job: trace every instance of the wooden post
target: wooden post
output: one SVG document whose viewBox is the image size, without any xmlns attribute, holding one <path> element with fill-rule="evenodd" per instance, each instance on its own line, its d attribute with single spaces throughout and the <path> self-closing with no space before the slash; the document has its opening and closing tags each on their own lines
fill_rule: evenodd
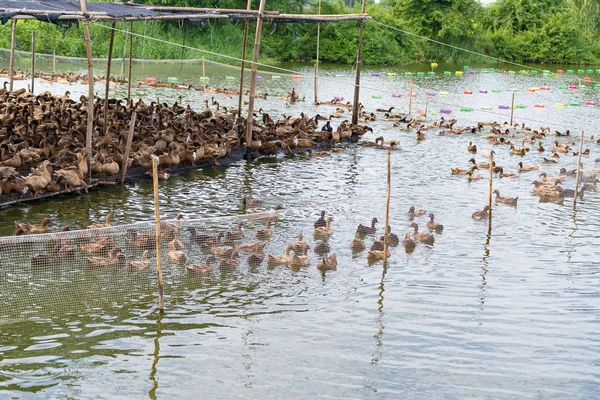
<svg viewBox="0 0 600 400">
<path fill-rule="evenodd" d="M 161 262 L 160 219 L 159 207 L 158 186 L 158 158 L 156 155 L 152 155 L 152 162 L 153 174 L 155 221 L 155 226 L 156 234 L 155 238 L 156 246 L 156 257 L 157 279 L 159 302 L 159 312 L 164 314 L 163 287 L 163 283 Z"/>
<path fill-rule="evenodd" d="M 391 145 L 387 152 L 387 185 L 386 208 L 385 222 L 384 239 L 384 263 L 387 262 L 388 255 L 389 239 L 390 232 L 389 231 L 389 217 L 390 203 L 391 181 Z"/>
<path fill-rule="evenodd" d="M 9 69 L 9 91 L 13 92 L 14 70 L 15 51 L 16 41 L 16 34 L 17 20 L 13 19 L 12 24 L 11 48 L 10 56 Z"/>
<path fill-rule="evenodd" d="M 89 27 L 89 22 L 87 18 L 83 20 L 84 34 L 86 49 L 86 54 L 88 66 L 88 88 L 87 121 L 86 145 L 88 156 L 88 185 L 91 181 L 91 171 L 92 149 L 93 124 L 94 120 L 94 79 L 91 42 Z M 86 0 L 80 0 L 81 11 L 84 16 L 87 14 Z"/>
<path fill-rule="evenodd" d="M 121 167 L 121 172 L 120 181 L 121 185 L 125 183 L 126 174 L 128 166 L 128 161 L 131 149 L 134 132 L 137 115 L 136 111 L 134 109 L 130 122 L 130 127 L 126 147 L 125 153 L 123 159 L 123 164 Z"/>
<path fill-rule="evenodd" d="M 128 34 L 126 31 L 125 35 L 123 51 L 121 61 L 120 80 L 121 81 L 125 80 L 124 79 L 124 69 L 125 59 L 127 52 L 126 53 L 127 47 Z"/>
<path fill-rule="evenodd" d="M 238 117 L 241 117 L 243 89 L 244 82 L 245 64 L 248 36 L 249 26 L 249 22 L 246 20 L 245 25 L 243 41 L 242 57 L 240 75 L 240 84 L 238 98 Z M 248 0 L 247 5 L 247 10 L 251 10 L 251 0 Z"/>
<path fill-rule="evenodd" d="M 133 21 L 131 21 L 130 24 L 130 31 L 129 52 L 129 56 L 128 77 L 128 85 L 127 98 L 127 102 L 129 102 L 131 98 L 131 83 L 132 67 L 132 63 L 133 41 Z"/>
<path fill-rule="evenodd" d="M 353 105 L 352 124 L 357 126 L 359 115 L 359 103 L 360 81 L 361 60 L 362 56 L 363 35 L 364 29 L 364 19 L 362 19 L 360 23 L 359 36 L 357 55 L 356 75 L 355 79 L 354 98 Z M 362 12 L 364 15 L 366 8 L 366 0 L 362 0 Z"/>
<path fill-rule="evenodd" d="M 31 93 L 34 93 L 35 87 L 35 44 L 36 40 L 35 35 L 35 31 L 32 31 L 31 40 L 31 47 L 32 45 L 31 51 L 32 55 L 31 64 Z"/>
<path fill-rule="evenodd" d="M 512 129 L 513 122 L 514 108 L 514 106 L 515 94 L 513 91 L 512 95 L 511 110 L 510 123 Z"/>
<path fill-rule="evenodd" d="M 489 206 L 488 215 L 489 229 L 493 228 L 492 227 L 492 206 L 493 184 L 493 175 L 494 165 L 493 158 L 494 150 L 490 151 L 489 162 L 489 187 L 488 208 Z"/>
<path fill-rule="evenodd" d="M 110 34 L 108 56 L 106 78 L 105 92 L 104 111 L 104 135 L 106 135 L 108 126 L 108 104 L 111 72 L 112 56 L 114 41 L 115 30 L 116 26 L 116 22 L 112 22 L 111 27 L 112 28 Z"/>
<path fill-rule="evenodd" d="M 413 91 L 413 77 L 411 76 L 410 84 L 409 99 L 409 112 L 408 110 L 409 115 L 411 114 L 412 110 L 412 101 L 413 95 L 412 97 Z"/>
<path fill-rule="evenodd" d="M 206 91 L 207 86 L 206 82 L 205 65 L 205 58 L 206 57 L 202 56 L 202 66 L 203 84 L 203 90 Z"/>
<path fill-rule="evenodd" d="M 256 29 L 255 40 L 250 82 L 250 86 L 249 101 L 247 122 L 246 141 L 246 149 L 249 150 L 251 146 L 252 138 L 254 103 L 255 97 L 256 79 L 257 67 L 256 63 L 258 59 L 262 31 L 263 15 L 266 3 L 266 0 L 261 0 L 260 3 Z"/>
<path fill-rule="evenodd" d="M 56 73 L 56 51 L 53 51 L 53 75 L 57 74 Z"/>
<path fill-rule="evenodd" d="M 579 153 L 578 155 L 577 168 L 576 181 L 575 183 L 573 203 L 574 209 L 576 209 L 577 198 L 579 190 L 579 185 L 581 177 L 580 178 L 581 162 L 581 156 L 584 137 L 584 131 L 582 131 L 580 139 Z"/>
<path fill-rule="evenodd" d="M 317 25 L 317 41 L 316 56 L 316 60 L 314 68 L 314 103 L 318 103 L 318 90 L 317 79 L 319 63 L 320 49 L 320 29 L 321 25 L 319 22 Z M 321 10 L 321 1 L 319 0 L 318 7 L 318 13 L 320 16 Z"/>
</svg>

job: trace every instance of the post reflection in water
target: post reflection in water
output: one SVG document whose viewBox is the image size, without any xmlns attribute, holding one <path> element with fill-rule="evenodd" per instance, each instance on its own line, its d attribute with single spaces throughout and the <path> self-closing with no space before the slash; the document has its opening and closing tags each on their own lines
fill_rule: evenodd
<svg viewBox="0 0 600 400">
<path fill-rule="evenodd" d="M 486 294 L 486 286 L 487 284 L 486 275 L 488 271 L 488 265 L 489 267 L 488 259 L 490 256 L 490 244 L 492 236 L 492 230 L 490 227 L 486 236 L 486 241 L 484 245 L 484 255 L 482 259 L 481 273 L 480 300 L 480 306 L 479 308 L 483 314 L 487 292 Z M 479 325 L 484 325 L 480 320 Z"/>
<path fill-rule="evenodd" d="M 149 398 L 156 400 L 156 391 L 158 388 L 158 378 L 156 377 L 157 371 L 157 365 L 160 359 L 160 339 L 162 336 L 162 320 L 165 314 L 159 311 L 158 318 L 156 324 L 156 337 L 154 340 L 154 347 L 153 360 L 152 364 L 149 378 L 152 382 L 152 387 L 148 393 Z"/>
</svg>

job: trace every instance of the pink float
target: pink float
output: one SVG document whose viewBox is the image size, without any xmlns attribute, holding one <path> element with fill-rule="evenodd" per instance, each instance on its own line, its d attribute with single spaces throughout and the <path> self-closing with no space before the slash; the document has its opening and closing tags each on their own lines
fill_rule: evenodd
<svg viewBox="0 0 600 400">
<path fill-rule="evenodd" d="M 569 85 L 568 88 L 572 90 L 576 90 L 578 87 L 575 85 Z"/>
<path fill-rule="evenodd" d="M 586 101 L 585 104 L 587 106 L 596 106 L 596 102 L 592 101 Z"/>
<path fill-rule="evenodd" d="M 543 104 L 535 104 L 534 107 L 537 108 L 545 108 L 545 105 Z"/>
<path fill-rule="evenodd" d="M 145 79 L 145 83 L 148 84 L 156 84 L 156 78 L 152 77 L 146 77 Z"/>
</svg>

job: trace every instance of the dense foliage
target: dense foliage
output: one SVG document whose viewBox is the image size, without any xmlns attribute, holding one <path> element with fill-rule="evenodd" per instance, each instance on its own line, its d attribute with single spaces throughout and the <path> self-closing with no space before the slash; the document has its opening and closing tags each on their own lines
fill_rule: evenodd
<svg viewBox="0 0 600 400">
<path fill-rule="evenodd" d="M 366 64 L 395 64 L 413 61 L 440 60 L 456 62 L 481 60 L 481 57 L 425 40 L 407 32 L 459 47 L 516 62 L 577 63 L 596 63 L 600 58 L 600 45 L 596 42 L 600 31 L 600 7 L 597 0 L 497 0 L 488 6 L 483 6 L 476 0 L 382 0 L 377 4 L 368 0 L 367 11 L 374 19 L 397 30 L 370 21 L 366 23 L 363 58 Z M 209 20 L 199 24 L 172 22 L 139 22 L 134 24 L 135 32 L 170 42 L 179 43 L 236 57 L 240 57 L 244 23 L 225 20 Z M 317 43 L 317 24 L 302 23 L 298 24 L 265 24 L 261 48 L 261 59 L 284 61 L 315 59 Z M 84 58 L 85 50 L 81 26 L 74 25 L 68 28 L 32 21 L 19 21 L 18 49 L 29 50 L 31 30 L 38 31 L 36 51 Z M 359 26 L 359 22 L 343 22 L 321 25 L 320 60 L 330 62 L 355 63 Z M 196 51 L 153 41 L 135 38 L 134 57 L 164 59 L 199 58 L 202 54 Z M 197 7 L 246 8 L 247 0 L 137 0 L 141 3 Z M 318 0 L 267 0 L 267 9 L 290 13 L 317 13 Z M 354 0 L 323 0 L 320 6 L 322 14 L 360 13 L 361 2 Z M 107 29 L 92 25 L 91 32 L 95 57 L 105 57 L 107 53 L 109 33 Z M 10 47 L 10 23 L 0 27 L 0 47 Z M 123 53 L 124 33 L 118 32 L 115 41 L 115 57 Z M 253 44 L 254 26 L 251 22 L 249 47 Z M 252 0 L 252 9 L 258 9 L 258 0 Z M 127 23 L 120 23 L 118 29 L 127 29 Z"/>
</svg>

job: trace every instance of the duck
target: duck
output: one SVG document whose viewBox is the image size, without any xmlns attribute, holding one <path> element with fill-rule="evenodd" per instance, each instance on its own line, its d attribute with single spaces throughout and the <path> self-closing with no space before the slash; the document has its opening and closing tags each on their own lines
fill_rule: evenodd
<svg viewBox="0 0 600 400">
<path fill-rule="evenodd" d="M 388 234 L 387 233 L 388 241 L 388 245 L 389 245 L 394 247 L 399 245 L 399 236 L 391 232 L 391 228 L 388 224 L 387 230 Z M 380 237 L 380 241 L 384 242 L 385 238 L 385 233 Z"/>
<path fill-rule="evenodd" d="M 289 265 L 289 264 L 291 260 L 290 251 L 292 250 L 292 246 L 287 245 L 285 249 L 285 254 L 283 255 L 278 255 L 268 254 L 267 257 L 267 262 L 268 266 L 273 267 L 271 266 L 285 265 Z"/>
<path fill-rule="evenodd" d="M 451 168 L 452 175 L 465 175 L 469 173 L 473 173 L 474 171 L 475 170 L 480 168 L 476 165 L 472 165 L 470 169 L 455 168 Z"/>
<path fill-rule="evenodd" d="M 237 256 L 237 252 L 233 252 L 229 258 L 221 260 L 219 264 L 218 263 L 218 268 L 221 270 L 230 270 L 235 268 L 239 266 L 241 262 Z"/>
<path fill-rule="evenodd" d="M 549 158 L 545 157 L 542 159 L 546 162 L 552 163 L 556 163 L 555 164 L 559 162 L 559 160 L 555 158 Z"/>
<path fill-rule="evenodd" d="M 419 232 L 418 229 L 418 225 L 414 222 L 410 225 L 413 229 L 414 227 L 414 231 L 412 234 L 413 239 L 421 241 L 422 243 L 429 244 L 433 244 L 435 241 L 435 237 L 431 234 L 423 232 Z"/>
<path fill-rule="evenodd" d="M 324 237 L 319 243 L 315 245 L 314 250 L 314 252 L 320 256 L 322 256 L 325 254 L 330 252 L 331 248 L 330 246 L 328 237 Z"/>
<path fill-rule="evenodd" d="M 517 175 L 513 173 L 504 173 L 504 171 L 503 167 L 499 167 L 499 177 L 501 178 L 505 178 L 516 177 Z"/>
<path fill-rule="evenodd" d="M 526 150 L 525 148 L 517 149 L 513 146 L 515 145 L 511 145 L 510 150 L 511 154 L 522 156 L 523 156 L 526 154 Z"/>
<path fill-rule="evenodd" d="M 357 230 L 356 232 L 362 236 L 370 235 L 371 234 L 375 234 L 376 230 L 375 226 L 378 222 L 377 218 L 373 218 L 371 222 L 371 227 L 360 224 L 358 225 Z"/>
<path fill-rule="evenodd" d="M 168 250 L 167 256 L 170 261 L 174 263 L 183 263 L 187 262 L 187 255 L 181 250 L 177 250 L 175 246 L 170 242 L 169 241 L 168 248 L 169 252 Z"/>
<path fill-rule="evenodd" d="M 214 268 L 213 264 L 215 263 L 216 259 L 213 255 L 208 255 L 204 264 L 190 264 L 186 265 L 186 269 L 188 273 L 201 275 L 206 274 L 212 272 Z"/>
<path fill-rule="evenodd" d="M 73 260 L 75 257 L 75 251 L 73 247 L 69 245 L 63 244 L 57 244 L 54 248 L 52 252 L 46 253 L 42 253 L 32 257 L 31 262 L 32 267 L 49 265 L 54 263 L 58 263 L 67 260 Z"/>
<path fill-rule="evenodd" d="M 370 251 L 380 251 L 384 249 L 384 241 L 382 240 L 377 240 L 373 242 L 373 243 L 370 247 Z"/>
<path fill-rule="evenodd" d="M 263 241 L 269 240 L 272 234 L 271 222 L 272 221 L 268 220 L 265 227 L 261 229 L 256 232 L 256 239 Z"/>
<path fill-rule="evenodd" d="M 245 236 L 244 232 L 242 230 L 243 222 L 241 221 L 237 223 L 237 228 L 236 230 L 228 231 L 225 233 L 225 240 L 228 241 L 242 240 Z"/>
<path fill-rule="evenodd" d="M 242 243 L 235 246 L 235 251 L 254 252 L 262 252 L 267 243 L 266 241 L 257 241 L 259 242 L 254 242 Z"/>
<path fill-rule="evenodd" d="M 482 174 L 474 174 L 474 173 L 470 171 L 466 174 L 466 177 L 469 181 L 473 180 L 482 179 Z"/>
<path fill-rule="evenodd" d="M 375 262 L 381 260 L 383 260 L 390 257 L 390 255 L 389 251 L 384 253 L 384 251 L 382 250 L 376 250 L 372 251 L 369 251 L 367 257 L 368 261 L 371 262 Z"/>
<path fill-rule="evenodd" d="M 420 216 L 424 215 L 427 211 L 422 209 L 420 210 L 416 210 L 414 206 L 409 207 L 408 216 L 411 218 Z"/>
<path fill-rule="evenodd" d="M 508 197 L 501 197 L 498 189 L 497 189 L 492 193 L 496 195 L 495 202 L 497 203 L 515 206 L 517 205 L 518 197 L 514 198 Z"/>
<path fill-rule="evenodd" d="M 48 226 L 51 222 L 50 218 L 44 218 L 39 225 L 23 223 L 21 223 L 14 221 L 15 231 L 22 230 L 24 234 L 39 234 L 48 232 Z"/>
<path fill-rule="evenodd" d="M 590 150 L 591 149 L 587 148 L 585 150 L 581 152 L 581 155 L 586 156 L 590 154 Z M 578 156 L 579 154 L 579 152 L 573 152 L 573 156 Z"/>
<path fill-rule="evenodd" d="M 198 234 L 196 228 L 192 227 L 188 227 L 186 230 L 191 234 L 190 240 L 194 243 L 198 244 L 202 248 L 209 248 L 220 244 L 222 236 L 223 236 L 223 232 L 216 233 L 218 234 L 214 236 L 203 234 Z"/>
<path fill-rule="evenodd" d="M 303 240 L 303 236 L 300 232 L 300 234 L 298 234 L 297 240 L 292 244 L 292 248 L 296 254 L 307 254 L 309 249 L 309 247 L 308 243 Z"/>
<path fill-rule="evenodd" d="M 332 254 L 326 257 L 324 256 L 317 266 L 318 270 L 336 270 L 337 266 L 337 258 L 335 254 Z"/>
<path fill-rule="evenodd" d="M 412 251 L 416 247 L 416 243 L 412 238 L 410 232 L 406 232 L 405 237 L 402 243 L 402 244 L 405 248 L 408 251 Z"/>
<path fill-rule="evenodd" d="M 111 225 L 110 223 L 113 217 L 113 215 L 112 213 L 108 213 L 106 217 L 105 222 L 104 224 L 100 223 L 93 223 L 87 226 L 86 228 L 89 229 L 96 229 L 110 227 Z"/>
<path fill-rule="evenodd" d="M 314 224 L 314 228 L 317 229 L 315 228 L 325 227 L 326 225 L 325 215 L 325 211 L 324 210 L 320 212 L 320 217 Z"/>
<path fill-rule="evenodd" d="M 468 152 L 475 153 L 477 152 L 477 146 L 471 143 L 473 142 L 471 141 L 470 140 L 467 148 Z"/>
<path fill-rule="evenodd" d="M 561 183 L 565 180 L 566 176 L 566 175 L 559 176 L 553 177 L 548 177 L 547 173 L 546 172 L 542 172 L 539 176 L 544 179 L 541 180 L 546 183 L 547 182 L 554 184 Z"/>
<path fill-rule="evenodd" d="M 90 243 L 83 243 L 79 245 L 80 249 L 84 252 L 91 254 L 91 255 L 96 254 L 108 254 L 112 249 L 116 247 L 116 241 L 109 237 L 97 237 Z"/>
<path fill-rule="evenodd" d="M 544 152 L 545 150 L 545 149 L 542 144 L 541 141 L 539 142 L 538 143 L 537 151 L 540 152 Z"/>
<path fill-rule="evenodd" d="M 489 207 L 487 204 L 481 211 L 477 211 L 472 214 L 472 218 L 476 220 L 483 220 L 488 218 L 489 216 Z"/>
<path fill-rule="evenodd" d="M 360 234 L 359 236 L 358 231 L 355 235 L 355 237 L 352 241 L 350 245 L 350 248 L 354 251 L 363 251 L 366 247 L 364 240 L 360 240 Z"/>
<path fill-rule="evenodd" d="M 256 267 L 260 265 L 261 265 L 264 259 L 264 253 L 262 252 L 256 252 L 249 255 L 247 261 L 249 266 Z"/>
<path fill-rule="evenodd" d="M 333 235 L 333 228 L 331 228 L 331 223 L 332 219 L 331 215 L 326 218 L 326 225 L 323 227 L 319 227 L 314 229 L 313 234 L 315 238 L 321 238 L 319 237 L 329 236 Z"/>
<path fill-rule="evenodd" d="M 213 255 L 221 257 L 230 257 L 231 255 L 234 251 L 234 247 L 232 246 L 214 246 L 209 248 L 209 250 Z"/>
<path fill-rule="evenodd" d="M 65 184 L 65 190 L 70 191 L 80 187 L 84 189 L 87 193 L 88 187 L 86 182 L 79 176 L 78 171 L 71 169 L 62 169 L 55 172 L 55 174 L 58 178 L 62 178 L 62 180 Z"/>
<path fill-rule="evenodd" d="M 89 257 L 85 259 L 85 266 L 93 268 L 103 268 L 122 264 L 126 261 L 126 256 L 120 249 L 116 247 L 109 251 L 108 257 L 102 257 L 98 256 L 94 257 Z"/>
<path fill-rule="evenodd" d="M 261 199 L 248 199 L 245 194 L 242 198 L 242 205 L 245 206 L 255 206 L 261 204 L 262 204 L 263 200 Z"/>
<path fill-rule="evenodd" d="M 291 258 L 289 264 L 290 266 L 294 268 L 305 267 L 309 266 L 310 262 L 309 256 L 307 255 L 302 255 L 294 254 Z"/>
<path fill-rule="evenodd" d="M 130 261 L 126 263 L 126 269 L 131 270 L 142 270 L 146 269 L 150 266 L 150 262 L 148 259 L 149 250 L 144 250 L 143 254 L 142 252 L 141 260 L 137 261 Z"/>
<path fill-rule="evenodd" d="M 524 166 L 523 162 L 521 162 L 517 165 L 519 166 L 518 171 L 521 172 L 527 172 L 532 171 L 539 170 L 539 165 L 525 166 Z"/>
<path fill-rule="evenodd" d="M 127 232 L 129 237 L 128 244 L 133 247 L 151 249 L 156 246 L 156 236 L 153 234 L 139 234 L 135 229 L 131 228 L 127 230 Z"/>
<path fill-rule="evenodd" d="M 431 230 L 434 230 L 439 233 L 439 232 L 443 231 L 443 225 L 439 223 L 434 221 L 434 215 L 435 214 L 431 213 L 429 215 L 430 220 L 426 223 L 427 227 Z"/>
</svg>

